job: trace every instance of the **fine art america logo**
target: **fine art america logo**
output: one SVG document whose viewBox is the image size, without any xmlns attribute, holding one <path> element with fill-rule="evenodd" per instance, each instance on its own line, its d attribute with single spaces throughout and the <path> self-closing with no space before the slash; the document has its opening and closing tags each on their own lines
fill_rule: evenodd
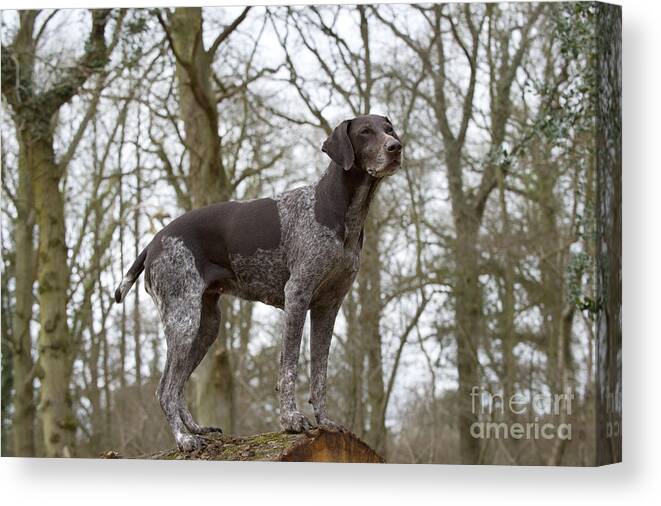
<svg viewBox="0 0 661 506">
<path fill-rule="evenodd" d="M 572 401 L 575 395 L 569 390 L 561 394 L 534 394 L 530 396 L 519 393 L 508 396 L 501 394 L 493 394 L 480 387 L 474 386 L 471 390 L 472 411 L 479 421 L 474 422 L 470 427 L 471 436 L 477 439 L 551 439 L 572 440 L 571 423 L 566 423 L 566 418 L 572 414 Z"/>
</svg>

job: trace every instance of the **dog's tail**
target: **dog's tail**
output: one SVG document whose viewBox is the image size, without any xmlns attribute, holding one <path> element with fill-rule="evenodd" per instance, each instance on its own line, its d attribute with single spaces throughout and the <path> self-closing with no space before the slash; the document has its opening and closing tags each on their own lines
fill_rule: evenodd
<svg viewBox="0 0 661 506">
<path fill-rule="evenodd" d="M 127 293 L 140 275 L 143 273 L 145 260 L 147 255 L 148 247 L 143 250 L 127 272 L 118 288 L 115 292 L 115 299 L 116 303 L 121 303 L 124 299 Z"/>
</svg>

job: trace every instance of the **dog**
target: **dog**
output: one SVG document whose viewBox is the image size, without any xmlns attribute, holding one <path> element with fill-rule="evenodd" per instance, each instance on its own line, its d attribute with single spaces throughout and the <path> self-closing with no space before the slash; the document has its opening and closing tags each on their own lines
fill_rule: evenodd
<svg viewBox="0 0 661 506">
<path fill-rule="evenodd" d="M 328 417 L 326 405 L 327 362 L 334 324 L 339 308 L 358 271 L 362 246 L 364 223 L 376 190 L 383 178 L 394 174 L 401 166 L 402 144 L 389 119 L 375 114 L 342 121 L 323 143 L 322 150 L 332 160 L 317 183 L 294 189 L 270 198 L 224 202 L 193 210 L 179 217 L 160 230 L 130 268 L 115 293 L 116 303 L 122 302 L 131 286 L 144 270 L 146 288 L 159 312 L 167 342 L 167 357 L 157 396 L 179 448 L 187 451 L 204 445 L 204 434 L 223 431 L 219 428 L 199 426 L 194 420 L 183 397 L 185 384 L 217 336 L 220 324 L 219 297 L 226 294 L 264 303 L 284 310 L 284 324 L 278 383 L 281 426 L 287 432 L 303 432 L 312 428 L 310 421 L 296 408 L 295 389 L 301 338 L 307 311 L 311 317 L 311 371 L 310 402 L 318 425 L 338 430 L 343 428 Z"/>
</svg>

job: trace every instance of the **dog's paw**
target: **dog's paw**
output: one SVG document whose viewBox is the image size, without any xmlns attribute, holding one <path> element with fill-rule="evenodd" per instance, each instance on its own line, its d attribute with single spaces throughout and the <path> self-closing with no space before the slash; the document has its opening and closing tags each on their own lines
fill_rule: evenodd
<svg viewBox="0 0 661 506">
<path fill-rule="evenodd" d="M 290 412 L 284 413 L 281 416 L 281 427 L 287 432 L 294 433 L 307 432 L 312 428 L 312 424 L 308 420 L 300 411 L 295 410 Z"/>
<path fill-rule="evenodd" d="M 347 432 L 348 429 L 326 417 L 318 419 L 318 427 L 322 428 L 329 431 L 336 432 Z"/>
<path fill-rule="evenodd" d="M 177 435 L 176 439 L 178 448 L 182 451 L 188 452 L 200 449 L 208 444 L 208 442 L 205 438 L 198 436 L 190 434 L 182 434 Z"/>
<path fill-rule="evenodd" d="M 199 429 L 194 433 L 199 434 L 212 434 L 223 433 L 223 430 L 219 427 L 205 426 L 203 427 L 199 427 Z"/>
</svg>

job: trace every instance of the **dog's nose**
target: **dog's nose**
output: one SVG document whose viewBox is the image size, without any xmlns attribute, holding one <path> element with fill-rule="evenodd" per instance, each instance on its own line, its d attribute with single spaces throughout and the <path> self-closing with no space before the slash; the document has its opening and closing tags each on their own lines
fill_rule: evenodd
<svg viewBox="0 0 661 506">
<path fill-rule="evenodd" d="M 397 140 L 396 139 L 392 139 L 386 143 L 386 150 L 389 152 L 393 153 L 397 153 L 401 151 L 402 147 L 401 143 Z"/>
</svg>

